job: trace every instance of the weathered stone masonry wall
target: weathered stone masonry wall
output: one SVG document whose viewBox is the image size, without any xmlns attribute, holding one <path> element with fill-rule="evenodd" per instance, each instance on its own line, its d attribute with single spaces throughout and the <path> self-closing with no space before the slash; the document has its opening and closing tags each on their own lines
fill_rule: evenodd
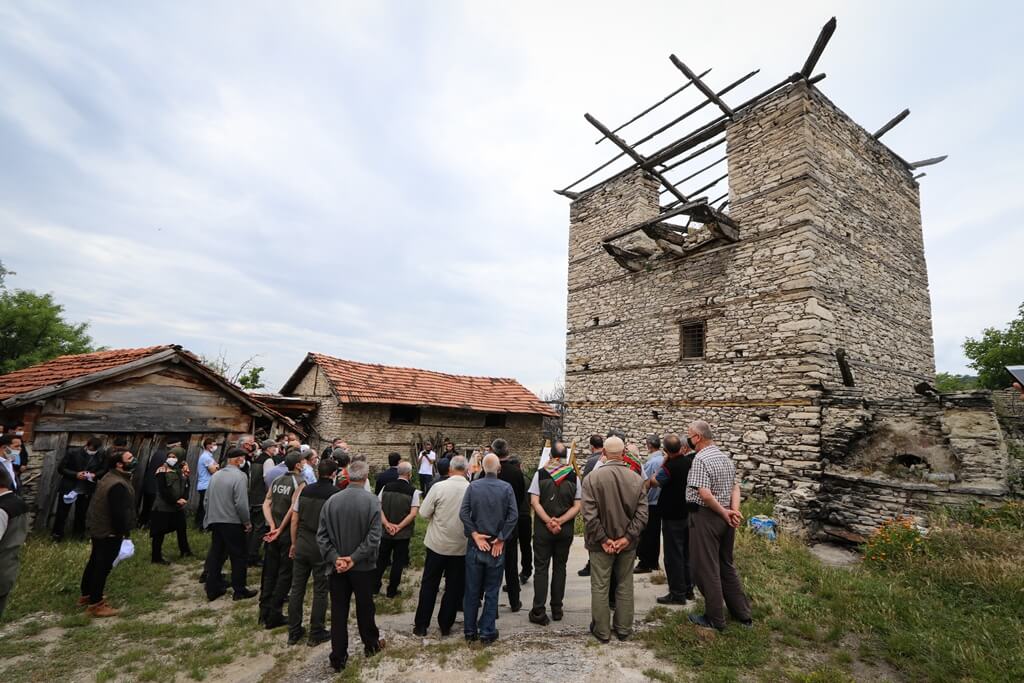
<svg viewBox="0 0 1024 683">
<path fill-rule="evenodd" d="M 313 419 L 313 426 L 320 438 L 311 440 L 311 445 L 318 449 L 324 448 L 333 438 L 344 438 L 354 452 L 366 454 L 371 465 L 378 468 L 386 465 L 388 453 L 398 452 L 407 458 L 413 457 L 412 445 L 421 439 L 434 439 L 438 433 L 452 440 L 460 452 L 487 444 L 499 437 L 508 441 L 512 450 L 528 463 L 535 464 L 543 446 L 542 415 L 508 414 L 505 428 L 483 427 L 485 413 L 472 411 L 425 407 L 421 409 L 420 424 L 390 424 L 390 406 L 366 404 L 340 404 L 331 391 L 327 379 L 318 366 L 313 366 L 295 388 L 294 395 L 318 399 L 319 407 Z M 440 451 L 440 444 L 434 446 Z"/>
</svg>

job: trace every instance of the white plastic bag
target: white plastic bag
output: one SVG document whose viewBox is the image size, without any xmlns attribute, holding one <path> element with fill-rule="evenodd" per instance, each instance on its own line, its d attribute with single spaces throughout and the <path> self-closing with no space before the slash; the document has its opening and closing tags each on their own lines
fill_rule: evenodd
<svg viewBox="0 0 1024 683">
<path fill-rule="evenodd" d="M 133 542 L 129 539 L 123 539 L 118 555 L 113 564 L 114 568 L 121 562 L 133 556 L 135 552 L 135 548 Z"/>
</svg>

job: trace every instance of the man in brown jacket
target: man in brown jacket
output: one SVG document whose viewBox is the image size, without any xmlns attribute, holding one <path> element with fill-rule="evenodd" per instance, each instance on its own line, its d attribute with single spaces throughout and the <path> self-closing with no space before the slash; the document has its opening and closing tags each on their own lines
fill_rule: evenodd
<svg viewBox="0 0 1024 683">
<path fill-rule="evenodd" d="M 605 464 L 584 479 L 582 493 L 582 507 L 585 524 L 585 546 L 589 552 L 591 571 L 592 614 L 591 633 L 603 644 L 610 640 L 612 629 L 620 640 L 626 640 L 631 635 L 634 613 L 633 572 L 638 542 L 648 518 L 648 503 L 643 478 L 631 470 L 622 458 L 625 446 L 619 437 L 613 436 L 604 441 Z M 610 583 L 616 581 L 615 590 L 616 604 L 613 624 L 608 598 Z"/>
</svg>

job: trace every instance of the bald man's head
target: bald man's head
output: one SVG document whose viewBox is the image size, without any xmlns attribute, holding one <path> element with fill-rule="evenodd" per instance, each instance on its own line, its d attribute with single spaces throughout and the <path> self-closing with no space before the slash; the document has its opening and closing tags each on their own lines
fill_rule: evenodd
<svg viewBox="0 0 1024 683">
<path fill-rule="evenodd" d="M 490 474 L 497 474 L 501 465 L 499 457 L 492 453 L 487 455 L 483 459 L 482 466 L 485 473 Z"/>
</svg>

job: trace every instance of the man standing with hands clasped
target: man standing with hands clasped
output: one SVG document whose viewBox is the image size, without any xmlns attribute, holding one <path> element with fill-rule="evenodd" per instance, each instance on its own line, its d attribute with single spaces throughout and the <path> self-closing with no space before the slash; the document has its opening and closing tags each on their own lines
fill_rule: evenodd
<svg viewBox="0 0 1024 683">
<path fill-rule="evenodd" d="M 604 441 L 605 462 L 584 479 L 582 493 L 582 508 L 585 525 L 585 544 L 590 556 L 592 621 L 591 632 L 599 642 L 608 643 L 613 629 L 618 640 L 626 640 L 632 631 L 634 613 L 633 574 L 637 544 L 648 519 L 648 500 L 643 477 L 631 470 L 622 458 L 625 447 L 624 441 L 615 435 Z M 610 614 L 609 591 L 611 582 L 615 582 L 615 610 L 613 621 Z"/>
<path fill-rule="evenodd" d="M 468 542 L 465 560 L 464 633 L 467 642 L 479 639 L 482 644 L 491 644 L 499 638 L 496 626 L 498 594 L 505 565 L 504 556 L 505 544 L 515 531 L 518 518 L 518 505 L 511 485 L 497 478 L 501 465 L 498 456 L 492 453 L 485 456 L 482 463 L 484 475 L 471 483 L 467 488 L 461 504 L 460 516 Z M 481 592 L 484 597 L 483 612 L 481 616 L 479 603 Z"/>
<path fill-rule="evenodd" d="M 752 627 L 750 605 L 733 562 L 733 551 L 735 532 L 743 518 L 740 512 L 740 488 L 735 476 L 735 467 L 730 458 L 715 445 L 711 428 L 706 421 L 695 421 L 688 428 L 687 445 L 697 452 L 688 475 L 686 497 L 688 503 L 696 504 L 698 510 L 690 516 L 689 545 L 692 567 L 696 583 L 705 601 L 705 615 L 689 615 L 689 621 L 701 627 L 723 630 L 726 625 L 723 608 L 723 601 L 734 618 L 747 628 Z"/>
<path fill-rule="evenodd" d="M 322 508 L 317 533 L 317 541 L 323 558 L 328 564 L 331 611 L 331 644 L 330 663 L 335 672 L 344 669 L 348 658 L 348 618 L 351 601 L 355 598 L 358 629 L 367 658 L 385 647 L 375 620 L 375 609 L 373 598 L 376 576 L 376 561 L 382 533 L 380 500 L 364 487 L 368 476 L 368 464 L 364 461 L 354 461 L 348 468 L 349 487 L 329 498 Z"/>
</svg>

